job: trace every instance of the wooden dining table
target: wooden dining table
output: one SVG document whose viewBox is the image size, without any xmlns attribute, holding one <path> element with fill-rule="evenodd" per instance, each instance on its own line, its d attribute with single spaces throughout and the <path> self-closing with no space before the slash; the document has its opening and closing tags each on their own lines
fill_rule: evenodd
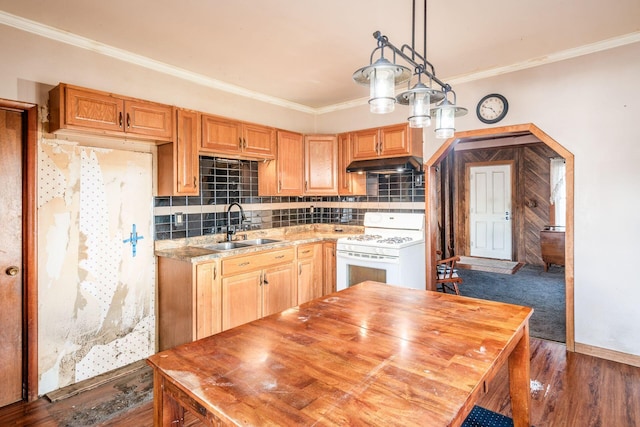
<svg viewBox="0 0 640 427">
<path fill-rule="evenodd" d="M 409 289 L 368 281 L 347 289 L 203 339 L 163 351 L 147 359 L 154 372 L 154 423 L 157 427 L 182 425 L 186 409 L 207 425 L 292 426 L 384 425 L 389 426 L 460 426 L 502 365 L 508 362 L 512 414 L 515 427 L 529 427 L 530 415 L 529 320 L 532 308 L 428 291 Z"/>
</svg>

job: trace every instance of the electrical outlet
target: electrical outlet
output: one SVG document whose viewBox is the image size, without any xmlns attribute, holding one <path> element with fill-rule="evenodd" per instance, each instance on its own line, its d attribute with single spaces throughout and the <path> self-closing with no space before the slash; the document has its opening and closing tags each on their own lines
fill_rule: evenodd
<svg viewBox="0 0 640 427">
<path fill-rule="evenodd" d="M 182 212 L 178 212 L 174 213 L 174 227 L 178 228 L 183 226 L 184 224 L 184 216 Z"/>
</svg>

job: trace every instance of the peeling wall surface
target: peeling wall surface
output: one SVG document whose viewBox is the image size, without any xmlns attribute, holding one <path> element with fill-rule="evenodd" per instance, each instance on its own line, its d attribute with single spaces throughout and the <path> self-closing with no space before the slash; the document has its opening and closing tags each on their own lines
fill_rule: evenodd
<svg viewBox="0 0 640 427">
<path fill-rule="evenodd" d="M 152 154 L 90 147 L 66 141 L 42 139 L 39 144 L 38 196 L 39 368 L 39 393 L 43 394 L 145 358 L 155 351 L 155 316 L 154 312 L 155 264 L 153 253 L 152 214 Z M 131 238 L 134 223 L 138 237 L 134 256 L 132 243 L 124 241 Z"/>
</svg>

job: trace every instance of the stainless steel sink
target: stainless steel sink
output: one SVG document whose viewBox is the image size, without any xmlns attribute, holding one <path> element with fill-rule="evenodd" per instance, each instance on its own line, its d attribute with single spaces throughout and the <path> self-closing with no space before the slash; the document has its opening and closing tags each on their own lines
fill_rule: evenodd
<svg viewBox="0 0 640 427">
<path fill-rule="evenodd" d="M 281 242 L 281 240 L 272 239 L 264 238 L 257 238 L 259 239 L 246 240 L 234 241 L 228 242 L 228 241 L 217 243 L 205 245 L 198 246 L 198 247 L 213 251 L 225 251 L 229 250 L 247 248 L 249 247 Z"/>
<path fill-rule="evenodd" d="M 249 245 L 245 245 L 239 243 L 241 242 L 234 242 L 236 241 L 232 242 L 222 242 L 214 244 L 206 245 L 199 246 L 199 247 L 210 250 L 217 251 L 222 251 L 243 248 Z"/>
<path fill-rule="evenodd" d="M 281 242 L 281 240 L 272 239 L 266 238 L 257 238 L 259 239 L 245 240 L 240 241 L 236 242 L 232 242 L 242 245 L 251 246 L 268 244 Z"/>
</svg>

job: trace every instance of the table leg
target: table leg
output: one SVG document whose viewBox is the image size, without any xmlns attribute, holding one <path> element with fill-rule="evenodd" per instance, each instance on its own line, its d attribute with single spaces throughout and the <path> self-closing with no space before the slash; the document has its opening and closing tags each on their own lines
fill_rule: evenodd
<svg viewBox="0 0 640 427">
<path fill-rule="evenodd" d="M 529 337 L 529 326 L 527 321 L 524 328 L 522 337 L 510 355 L 508 360 L 509 372 L 509 381 L 511 402 L 514 427 L 530 427 L 530 410 L 531 406 L 530 387 L 530 360 Z"/>
<path fill-rule="evenodd" d="M 184 408 L 169 394 L 165 392 L 164 384 L 165 380 L 164 376 L 154 369 L 154 388 L 153 392 L 154 400 L 154 427 L 169 426 L 184 426 Z"/>
</svg>

